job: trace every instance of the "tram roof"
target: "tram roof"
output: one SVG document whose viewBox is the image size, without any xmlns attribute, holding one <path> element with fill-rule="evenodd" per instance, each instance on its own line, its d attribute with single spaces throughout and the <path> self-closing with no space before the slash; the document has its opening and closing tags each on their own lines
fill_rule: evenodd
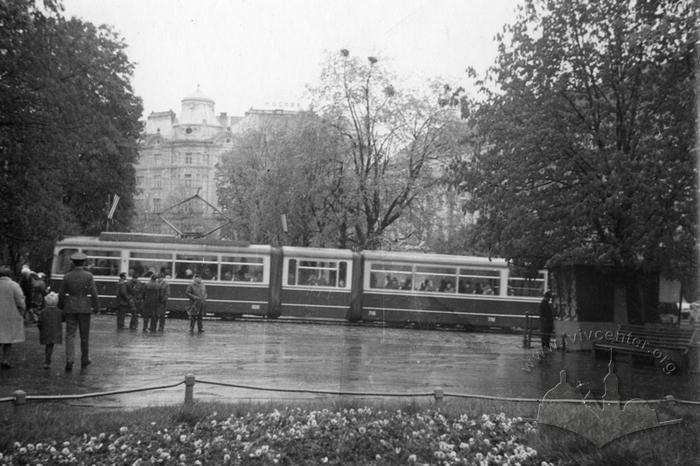
<svg viewBox="0 0 700 466">
<path fill-rule="evenodd" d="M 326 258 L 347 259 L 352 259 L 354 254 L 353 251 L 345 249 L 323 248 L 299 247 L 285 246 L 281 248 L 285 257 L 291 257 L 295 256 L 300 257 Z"/>
<path fill-rule="evenodd" d="M 493 258 L 474 256 L 461 256 L 441 254 L 414 252 L 386 251 L 367 250 L 362 253 L 366 260 L 378 260 L 402 262 L 460 265 L 469 265 L 487 267 L 496 267 L 498 268 L 507 267 L 508 263 L 504 258 Z"/>
<path fill-rule="evenodd" d="M 133 233 L 127 233 L 109 234 L 103 233 L 99 236 L 70 236 L 57 243 L 55 247 L 95 247 L 106 248 L 113 247 L 118 248 L 172 250 L 174 251 L 191 249 L 207 251 L 224 251 L 233 249 L 257 252 L 268 252 L 273 248 L 268 245 L 254 245 L 247 242 L 209 239 L 203 238 L 198 239 L 180 238 L 168 235 Z"/>
</svg>

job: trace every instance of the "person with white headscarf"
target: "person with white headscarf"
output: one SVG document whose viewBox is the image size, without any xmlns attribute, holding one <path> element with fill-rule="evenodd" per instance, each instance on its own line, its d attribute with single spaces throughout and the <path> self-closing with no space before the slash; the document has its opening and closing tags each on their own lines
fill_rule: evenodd
<svg viewBox="0 0 700 466">
<path fill-rule="evenodd" d="M 0 345 L 2 345 L 2 358 L 0 365 L 1 369 L 8 369 L 12 367 L 9 362 L 9 358 L 12 344 L 25 341 L 24 325 L 25 297 L 19 284 L 13 281 L 10 277 L 12 272 L 9 266 L 0 265 Z"/>
</svg>

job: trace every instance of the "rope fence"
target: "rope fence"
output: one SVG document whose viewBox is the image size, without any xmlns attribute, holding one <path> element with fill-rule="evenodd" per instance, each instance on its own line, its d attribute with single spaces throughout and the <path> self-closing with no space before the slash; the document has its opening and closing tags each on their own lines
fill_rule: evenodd
<svg viewBox="0 0 700 466">
<path fill-rule="evenodd" d="M 372 397 L 390 397 L 403 398 L 432 397 L 437 403 L 447 397 L 467 399 L 513 402 L 542 403 L 583 403 L 584 399 L 550 399 L 510 397 L 473 394 L 444 392 L 441 388 L 436 388 L 432 392 L 410 393 L 370 392 L 356 392 L 329 390 L 264 387 L 204 380 L 197 380 L 193 374 L 187 374 L 183 381 L 171 384 L 101 392 L 65 395 L 28 395 L 22 390 L 16 390 L 12 396 L 0 398 L 0 403 L 13 403 L 15 409 L 19 409 L 30 401 L 60 401 L 102 397 L 175 388 L 185 384 L 184 406 L 191 406 L 194 402 L 194 387 L 196 383 L 233 388 L 260 391 L 343 396 Z M 700 401 L 677 399 L 670 394 L 662 399 L 643 400 L 638 398 L 626 401 L 620 401 L 620 404 L 674 404 L 700 406 Z"/>
</svg>

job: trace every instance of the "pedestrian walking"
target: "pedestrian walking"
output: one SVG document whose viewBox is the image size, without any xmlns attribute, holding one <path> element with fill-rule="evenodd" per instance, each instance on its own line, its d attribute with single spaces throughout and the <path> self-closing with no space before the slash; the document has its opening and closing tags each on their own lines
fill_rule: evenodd
<svg viewBox="0 0 700 466">
<path fill-rule="evenodd" d="M 159 276 L 159 283 L 161 290 L 160 295 L 160 299 L 156 314 L 157 321 L 158 325 L 158 331 L 160 332 L 164 331 L 165 319 L 166 319 L 167 303 L 169 298 L 170 290 L 169 280 L 170 276 L 161 274 Z"/>
<path fill-rule="evenodd" d="M 2 346 L 2 358 L 0 365 L 1 369 L 8 369 L 12 367 L 9 361 L 12 344 L 25 341 L 24 326 L 25 297 L 19 284 L 15 282 L 10 278 L 12 271 L 10 267 L 4 265 L 0 265 L 0 343 Z"/>
<path fill-rule="evenodd" d="M 45 297 L 49 290 L 46 283 L 46 275 L 41 272 L 37 273 L 32 273 L 32 295 L 30 313 L 35 322 L 38 320 L 38 316 L 45 305 Z"/>
<path fill-rule="evenodd" d="M 45 345 L 45 351 L 44 368 L 49 369 L 51 364 L 53 350 L 55 344 L 62 344 L 63 340 L 63 327 L 62 329 L 63 314 L 61 310 L 57 307 L 59 299 L 58 293 L 50 292 L 44 297 L 45 305 L 39 314 L 37 323 L 39 331 L 40 344 Z"/>
<path fill-rule="evenodd" d="M 160 304 L 160 296 L 161 290 L 160 283 L 158 283 L 156 274 L 152 274 L 149 281 L 144 288 L 143 317 L 143 332 L 149 331 L 154 332 L 156 331 L 156 319 L 157 309 Z"/>
<path fill-rule="evenodd" d="M 205 311 L 207 295 L 206 289 L 199 274 L 195 274 L 192 283 L 189 284 L 186 289 L 186 295 L 190 301 L 187 311 L 190 319 L 190 332 L 194 331 L 195 321 L 197 324 L 198 332 L 203 333 L 203 316 Z"/>
<path fill-rule="evenodd" d="M 126 273 L 122 272 L 119 276 L 119 281 L 117 285 L 117 294 L 116 298 L 117 314 L 117 330 L 123 330 L 125 326 L 125 322 L 126 314 L 132 309 L 132 300 L 127 279 Z"/>
<path fill-rule="evenodd" d="M 138 330 L 138 315 L 143 313 L 144 284 L 139 281 L 138 274 L 134 273 L 129 285 L 131 316 L 129 326 L 131 330 Z"/>
<path fill-rule="evenodd" d="M 544 295 L 539 307 L 540 327 L 542 348 L 550 348 L 550 339 L 554 329 L 554 323 L 553 310 L 551 304 L 553 296 L 552 292 L 547 290 Z"/>
<path fill-rule="evenodd" d="M 84 368 L 91 364 L 89 357 L 89 334 L 91 313 L 99 311 L 98 295 L 93 275 L 84 267 L 87 255 L 77 252 L 70 257 L 75 267 L 65 275 L 59 295 L 59 302 L 58 307 L 63 310 L 66 326 L 66 362 L 65 371 L 71 371 L 74 363 L 74 347 L 76 331 L 80 333 L 81 361 L 81 367 Z"/>
<path fill-rule="evenodd" d="M 19 281 L 19 284 L 24 296 L 25 304 L 23 314 L 24 321 L 28 323 L 36 322 L 31 313 L 32 297 L 33 286 L 32 272 L 28 264 L 24 264 L 21 269 Z"/>
</svg>

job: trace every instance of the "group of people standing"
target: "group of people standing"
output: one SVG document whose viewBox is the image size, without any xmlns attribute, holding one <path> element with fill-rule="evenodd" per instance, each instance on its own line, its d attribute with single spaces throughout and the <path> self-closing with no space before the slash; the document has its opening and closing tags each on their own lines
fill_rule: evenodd
<svg viewBox="0 0 700 466">
<path fill-rule="evenodd" d="M 25 342 L 24 324 L 36 321 L 39 328 L 40 344 L 45 345 L 44 368 L 50 367 L 54 345 L 63 343 L 63 325 L 65 321 L 66 371 L 72 371 L 75 359 L 75 345 L 76 333 L 80 338 L 80 360 L 82 369 L 92 363 L 89 357 L 89 339 L 91 315 L 99 311 L 98 291 L 92 274 L 86 267 L 87 256 L 79 251 L 70 256 L 73 266 L 64 276 L 60 291 L 56 293 L 49 290 L 42 274 L 33 274 L 28 267 L 22 269 L 18 283 L 12 279 L 12 268 L 0 264 L 0 345 L 2 349 L 1 369 L 11 369 L 10 358 L 12 344 Z M 117 289 L 117 330 L 124 329 L 127 312 L 131 315 L 129 329 L 138 329 L 138 314 L 143 317 L 143 332 L 164 331 L 167 303 L 170 295 L 169 276 L 162 274 L 151 274 L 148 282 L 143 283 L 135 275 L 128 281 L 125 273 L 121 273 Z M 194 332 L 195 323 L 199 332 L 203 332 L 203 317 L 206 310 L 207 292 L 200 276 L 196 274 L 184 293 L 190 299 L 187 311 L 190 323 L 190 332 Z M 26 313 L 32 310 L 31 319 Z"/>
<path fill-rule="evenodd" d="M 139 280 L 137 275 L 132 276 L 131 280 L 127 280 L 126 273 L 121 273 L 118 285 L 116 302 L 117 308 L 117 330 L 124 330 L 127 312 L 130 314 L 129 328 L 135 331 L 138 327 L 138 314 L 143 317 L 143 331 L 160 332 L 164 331 L 167 304 L 170 293 L 170 289 L 168 281 L 169 276 L 163 273 L 157 274 L 151 274 L 148 282 L 144 283 Z"/>
<path fill-rule="evenodd" d="M 92 274 L 83 267 L 88 257 L 81 253 L 75 253 L 71 257 L 74 267 L 65 276 L 59 293 L 49 292 L 48 288 L 40 275 L 36 274 L 43 284 L 40 305 L 38 295 L 34 292 L 35 282 L 28 267 L 23 267 L 19 283 L 12 280 L 12 269 L 4 265 L 0 266 L 0 344 L 2 344 L 2 359 L 0 366 L 4 369 L 12 368 L 9 359 L 12 344 L 25 341 L 24 324 L 36 319 L 40 332 L 40 344 L 45 345 L 45 355 L 44 368 L 50 367 L 54 345 L 63 343 L 63 323 L 65 321 L 66 371 L 72 370 L 74 359 L 74 349 L 76 332 L 80 334 L 81 358 L 82 367 L 89 365 L 89 335 L 91 314 L 99 309 L 97 289 Z M 31 318 L 26 315 L 28 310 L 32 311 Z"/>
</svg>

